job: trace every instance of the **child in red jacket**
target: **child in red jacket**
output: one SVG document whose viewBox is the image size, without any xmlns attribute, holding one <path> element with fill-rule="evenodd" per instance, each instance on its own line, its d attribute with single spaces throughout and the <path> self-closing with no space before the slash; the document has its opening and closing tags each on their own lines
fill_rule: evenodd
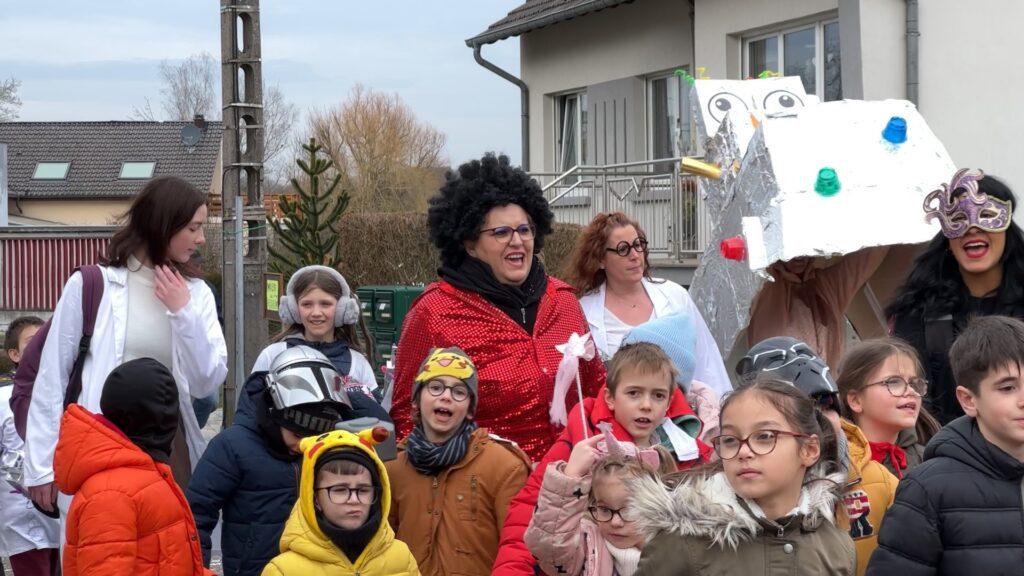
<svg viewBox="0 0 1024 576">
<path fill-rule="evenodd" d="M 183 493 L 174 481 L 169 464 L 175 434 L 180 420 L 177 384 L 166 367 L 155 359 L 141 358 L 123 364 L 112 371 L 104 384 L 100 404 L 103 415 L 94 414 L 77 405 L 71 405 L 63 416 L 54 459 L 55 482 L 62 492 L 73 496 L 66 522 L 66 543 L 63 554 L 63 575 L 101 574 L 112 576 L 199 576 L 212 575 L 203 565 L 196 527 Z"/>
<path fill-rule="evenodd" d="M 578 406 L 569 410 L 569 423 L 559 438 L 537 466 L 524 487 L 513 500 L 501 536 L 501 544 L 492 574 L 503 576 L 514 575 L 533 576 L 535 562 L 522 539 L 533 514 L 546 467 L 549 463 L 568 460 L 574 446 L 585 439 L 602 432 L 596 426 L 601 423 L 611 424 L 611 432 L 618 440 L 632 443 L 642 449 L 659 444 L 658 428 L 668 429 L 672 451 L 680 470 L 708 460 L 711 455 L 711 448 L 679 429 L 677 422 L 697 420 L 676 382 L 677 369 L 663 350 L 652 343 L 638 342 L 622 346 L 609 363 L 607 375 L 607 388 L 602 388 L 596 397 L 583 400 L 584 421 Z M 699 419 L 695 430 L 699 433 Z"/>
</svg>

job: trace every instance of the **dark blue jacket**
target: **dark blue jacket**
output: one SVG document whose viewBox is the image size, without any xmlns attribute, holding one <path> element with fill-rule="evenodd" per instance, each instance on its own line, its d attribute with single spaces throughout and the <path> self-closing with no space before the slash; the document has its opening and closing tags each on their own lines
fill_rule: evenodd
<svg viewBox="0 0 1024 576">
<path fill-rule="evenodd" d="M 925 450 L 925 462 L 912 470 L 899 483 L 894 502 L 885 515 L 879 534 L 878 547 L 872 556 L 867 571 L 868 576 L 902 576 L 1019 575 L 1024 573 L 1024 464 L 991 443 L 984 437 L 975 419 L 963 416 L 950 423 L 931 440 Z M 985 390 L 984 394 L 1000 394 L 995 390 Z"/>
<path fill-rule="evenodd" d="M 223 517 L 221 548 L 223 556 L 223 574 L 227 576 L 246 575 L 259 576 L 267 563 L 279 553 L 279 542 L 284 526 L 298 496 L 299 457 L 288 453 L 282 438 L 276 447 L 267 438 L 268 434 L 280 431 L 270 422 L 265 395 L 265 373 L 255 373 L 245 383 L 233 424 L 211 440 L 204 454 L 195 469 L 186 493 L 199 532 L 205 565 L 210 565 L 211 535 L 222 513 Z M 261 432 L 260 412 L 265 412 L 263 427 L 268 432 Z"/>
<path fill-rule="evenodd" d="M 223 575 L 228 576 L 259 576 L 265 566 L 279 551 L 279 542 L 286 522 L 298 496 L 299 456 L 289 454 L 277 426 L 270 420 L 266 384 L 266 372 L 257 372 L 250 375 L 243 388 L 233 424 L 212 439 L 194 471 L 186 493 L 199 532 L 205 565 L 209 566 L 212 542 L 211 536 L 221 513 L 223 517 L 221 548 L 223 556 Z M 372 417 L 391 422 L 387 412 L 372 398 L 360 392 L 352 392 L 348 394 L 353 409 L 343 411 L 344 420 L 366 417 Z"/>
</svg>

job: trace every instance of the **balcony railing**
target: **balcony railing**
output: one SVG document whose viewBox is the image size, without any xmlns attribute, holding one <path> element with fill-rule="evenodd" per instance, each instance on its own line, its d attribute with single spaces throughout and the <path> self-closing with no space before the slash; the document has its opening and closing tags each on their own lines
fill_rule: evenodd
<svg viewBox="0 0 1024 576">
<path fill-rule="evenodd" d="M 698 258 L 709 241 L 711 232 L 705 205 L 699 194 L 697 177 L 680 171 L 680 157 L 600 166 L 576 166 L 563 173 L 532 172 L 532 176 L 540 183 L 557 221 L 585 226 L 600 212 L 622 211 L 639 223 L 647 235 L 651 256 L 681 262 Z"/>
</svg>

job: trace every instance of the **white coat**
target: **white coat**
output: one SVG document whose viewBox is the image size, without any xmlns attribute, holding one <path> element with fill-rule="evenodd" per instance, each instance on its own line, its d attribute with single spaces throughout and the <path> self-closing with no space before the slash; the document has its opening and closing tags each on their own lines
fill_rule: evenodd
<svg viewBox="0 0 1024 576">
<path fill-rule="evenodd" d="M 7 557 L 36 549 L 57 548 L 59 543 L 59 522 L 42 514 L 35 509 L 30 500 L 4 481 L 0 480 L 0 556 Z M 13 415 L 9 403 L 13 390 L 13 385 L 0 386 L 0 455 L 5 465 L 13 465 L 19 459 L 23 450 L 23 443 L 15 429 Z"/>
<path fill-rule="evenodd" d="M 643 277 L 642 284 L 653 305 L 655 319 L 680 313 L 687 314 L 693 319 L 696 339 L 696 364 L 694 378 L 710 386 L 720 397 L 733 389 L 720 352 L 716 343 L 698 309 L 686 290 L 681 285 L 667 280 L 652 282 Z M 595 345 L 604 355 L 609 356 L 604 320 L 605 314 L 606 283 L 602 283 L 596 290 L 580 298 L 580 305 L 587 319 Z"/>
<path fill-rule="evenodd" d="M 31 487 L 53 481 L 52 463 L 63 409 L 63 400 L 82 331 L 82 274 L 76 273 L 69 278 L 53 315 L 51 327 L 40 358 L 40 367 L 34 387 L 28 415 L 25 448 L 25 484 Z M 172 348 L 172 373 L 178 386 L 180 411 L 193 469 L 199 461 L 206 445 L 191 405 L 191 398 L 209 397 L 223 383 L 227 373 L 226 343 L 217 317 L 213 293 L 202 279 L 186 279 L 191 298 L 188 304 L 176 313 L 167 313 L 170 319 Z M 100 404 L 103 384 L 111 371 L 122 363 L 128 322 L 127 287 L 127 269 L 123 267 L 100 267 L 106 280 L 90 349 L 84 364 L 81 395 L 76 403 L 95 413 L 101 413 Z M 134 323 L 145 319 L 131 318 Z"/>
</svg>

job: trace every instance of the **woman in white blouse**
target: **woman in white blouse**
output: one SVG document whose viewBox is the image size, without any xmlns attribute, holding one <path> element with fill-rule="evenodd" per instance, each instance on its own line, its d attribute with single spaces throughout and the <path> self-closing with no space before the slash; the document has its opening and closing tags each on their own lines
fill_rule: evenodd
<svg viewBox="0 0 1024 576">
<path fill-rule="evenodd" d="M 182 179 L 168 175 L 152 179 L 138 193 L 100 262 L 104 283 L 91 344 L 83 366 L 81 394 L 72 400 L 98 415 L 105 378 L 120 364 L 136 358 L 155 358 L 171 371 L 178 386 L 181 419 L 169 463 L 176 481 L 184 488 L 206 445 L 191 406 L 191 397 L 206 397 L 216 391 L 227 375 L 225 340 L 217 317 L 213 294 L 190 259 L 205 242 L 203 226 L 207 217 L 207 195 Z M 69 278 L 55 310 L 41 356 L 28 413 L 25 446 L 25 482 L 34 501 L 49 512 L 56 494 L 52 465 L 64 404 L 64 398 L 83 328 L 83 275 L 77 271 Z M 66 510 L 70 500 L 62 497 L 61 508 Z"/>
<path fill-rule="evenodd" d="M 625 335 L 634 327 L 653 319 L 685 312 L 695 321 L 697 367 L 693 378 L 710 386 L 719 396 L 733 388 L 717 346 L 700 313 L 685 289 L 677 283 L 650 277 L 646 236 L 637 223 L 621 212 L 599 213 L 582 232 L 573 255 L 570 282 L 577 291 L 596 346 L 604 357 L 609 358 L 617 351 Z"/>
</svg>

